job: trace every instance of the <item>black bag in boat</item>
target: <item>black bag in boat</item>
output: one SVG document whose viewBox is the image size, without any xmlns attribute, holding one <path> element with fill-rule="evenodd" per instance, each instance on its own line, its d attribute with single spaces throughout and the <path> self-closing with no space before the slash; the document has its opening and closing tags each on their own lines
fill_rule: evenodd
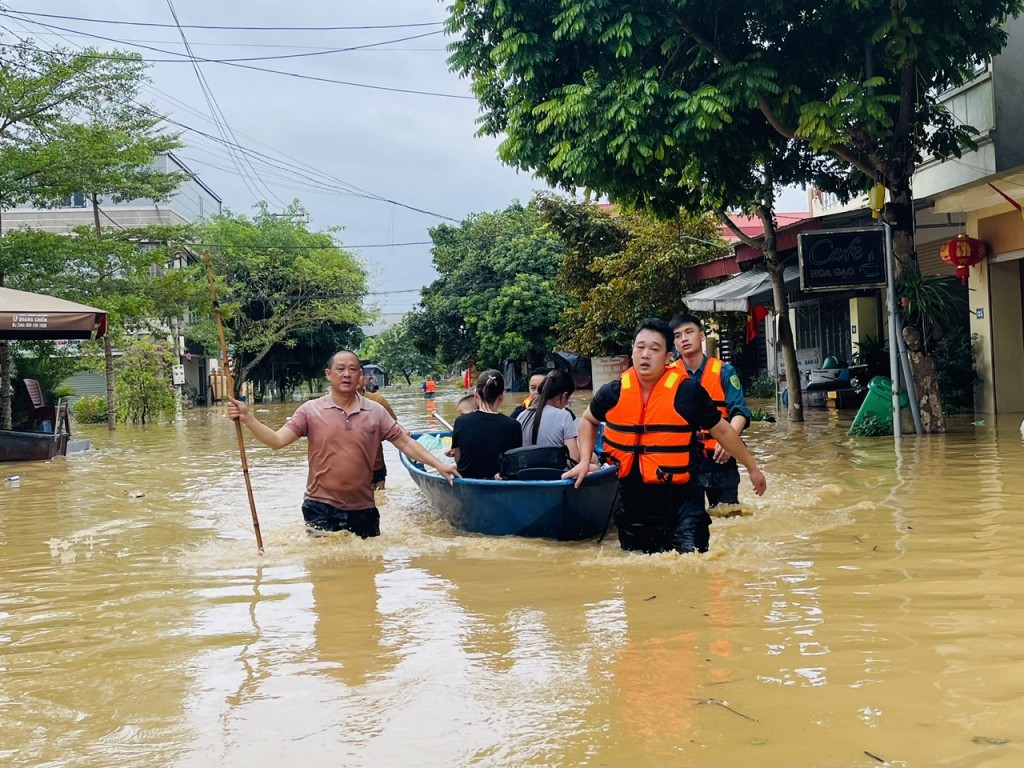
<svg viewBox="0 0 1024 768">
<path fill-rule="evenodd" d="M 568 449 L 564 446 L 534 446 L 517 448 L 506 451 L 499 458 L 499 473 L 504 479 L 527 480 L 558 480 L 568 466 L 569 458 Z"/>
</svg>

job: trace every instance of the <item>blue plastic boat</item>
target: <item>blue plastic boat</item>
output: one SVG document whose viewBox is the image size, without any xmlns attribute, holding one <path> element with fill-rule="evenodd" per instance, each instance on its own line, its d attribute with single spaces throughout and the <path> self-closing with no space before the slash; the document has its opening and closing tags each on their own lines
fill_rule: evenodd
<svg viewBox="0 0 1024 768">
<path fill-rule="evenodd" d="M 618 479 L 616 466 L 609 466 L 590 474 L 579 489 L 574 489 L 572 480 L 485 480 L 456 478 L 453 485 L 434 472 L 425 470 L 423 465 L 400 453 L 401 461 L 437 513 L 459 530 L 494 536 L 510 535 L 571 541 L 598 537 L 606 530 L 613 504 L 617 503 Z M 437 432 L 432 434 L 441 437 L 450 436 L 449 432 Z"/>
</svg>

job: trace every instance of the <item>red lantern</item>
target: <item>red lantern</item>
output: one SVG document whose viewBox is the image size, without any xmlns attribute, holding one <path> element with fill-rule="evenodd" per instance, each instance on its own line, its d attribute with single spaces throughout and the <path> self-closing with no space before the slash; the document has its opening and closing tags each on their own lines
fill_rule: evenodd
<svg viewBox="0 0 1024 768">
<path fill-rule="evenodd" d="M 987 253 L 987 247 L 983 241 L 961 234 L 955 238 L 942 244 L 940 248 L 940 256 L 943 261 L 956 267 L 956 274 L 965 286 L 969 275 L 969 268 L 983 260 Z"/>
</svg>

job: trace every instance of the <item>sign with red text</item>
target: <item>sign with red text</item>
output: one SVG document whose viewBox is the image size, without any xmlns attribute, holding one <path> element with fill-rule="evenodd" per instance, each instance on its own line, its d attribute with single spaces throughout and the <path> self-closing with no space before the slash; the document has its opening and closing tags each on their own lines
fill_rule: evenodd
<svg viewBox="0 0 1024 768">
<path fill-rule="evenodd" d="M 883 287 L 886 283 L 884 231 L 880 228 L 863 228 L 859 229 L 827 230 L 803 232 L 798 237 L 798 248 L 800 271 L 801 289 L 808 291 L 820 290 L 827 291 Z"/>
</svg>

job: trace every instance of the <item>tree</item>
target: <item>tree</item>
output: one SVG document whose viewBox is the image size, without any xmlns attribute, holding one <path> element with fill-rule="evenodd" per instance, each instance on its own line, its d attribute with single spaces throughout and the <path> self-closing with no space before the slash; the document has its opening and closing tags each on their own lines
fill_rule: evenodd
<svg viewBox="0 0 1024 768">
<path fill-rule="evenodd" d="M 92 106 L 125 104 L 135 97 L 145 64 L 136 53 L 111 57 L 93 49 L 75 52 L 57 48 L 42 52 L 28 40 L 20 44 L 3 46 L 0 50 L 0 211 L 27 202 L 43 205 L 56 203 L 62 193 L 59 183 L 54 185 L 50 172 L 61 172 L 61 167 L 51 162 L 58 133 Z M 0 284 L 32 290 L 33 273 L 41 271 L 36 263 L 7 259 L 0 266 Z M 9 427 L 11 419 L 9 390 L 6 385 L 10 375 L 8 342 L 0 341 L 0 426 Z"/>
<path fill-rule="evenodd" d="M 553 195 L 540 197 L 540 207 L 551 228 L 563 241 L 567 252 L 557 281 L 572 299 L 557 324 L 560 344 L 567 349 L 589 355 L 617 354 L 630 348 L 632 331 L 642 318 L 653 316 L 670 317 L 682 311 L 686 269 L 721 253 L 727 246 L 720 238 L 718 225 L 711 216 L 657 218 L 641 210 L 625 211 L 613 217 L 590 203 L 578 203 Z"/>
<path fill-rule="evenodd" d="M 473 214 L 458 226 L 443 224 L 431 230 L 434 267 L 441 276 L 423 291 L 420 304 L 409 319 L 409 328 L 421 353 L 436 357 L 443 365 L 464 364 L 469 358 L 484 366 L 498 365 L 506 358 L 537 365 L 555 345 L 554 321 L 567 304 L 567 298 L 554 284 L 562 254 L 562 245 L 545 226 L 535 203 L 524 207 L 517 203 L 500 212 Z"/>
<path fill-rule="evenodd" d="M 366 289 L 366 271 L 356 258 L 337 244 L 330 232 L 312 232 L 306 227 L 307 213 L 296 200 L 280 215 L 272 214 L 265 203 L 260 203 L 253 218 L 228 212 L 201 223 L 196 229 L 198 241 L 210 243 L 225 328 L 230 335 L 236 392 L 277 343 L 295 347 L 297 334 L 313 331 L 328 323 L 358 326 L 368 318 L 362 304 Z"/>
<path fill-rule="evenodd" d="M 420 352 L 416 347 L 410 323 L 410 316 L 406 315 L 402 320 L 380 332 L 377 336 L 365 340 L 360 354 L 377 364 L 383 370 L 392 376 L 400 374 L 405 378 L 407 384 L 411 385 L 413 373 L 427 373 L 435 368 L 433 358 Z"/>
<path fill-rule="evenodd" d="M 331 356 L 341 349 L 355 350 L 363 341 L 364 335 L 362 329 L 356 325 L 330 322 L 325 322 L 316 328 L 296 333 L 284 341 L 275 343 L 267 354 L 250 371 L 250 379 L 259 382 L 273 382 L 280 399 L 284 400 L 290 392 L 304 384 L 308 384 L 310 391 L 317 391 L 324 381 L 324 371 Z"/>
<path fill-rule="evenodd" d="M 39 153 L 51 195 L 55 192 L 58 199 L 85 192 L 92 204 L 96 241 L 103 241 L 100 198 L 105 197 L 116 203 L 136 199 L 166 201 L 187 177 L 184 173 L 164 171 L 153 166 L 156 156 L 181 146 L 178 134 L 164 134 L 159 130 L 160 118 L 145 110 L 140 111 L 134 100 L 143 81 L 139 77 L 125 95 L 128 101 L 91 103 L 84 122 L 72 122 L 55 126 L 52 138 Z M 108 429 L 115 429 L 113 343 L 111 333 L 103 338 L 108 409 Z"/>
<path fill-rule="evenodd" d="M 481 132 L 508 134 L 499 151 L 505 162 L 535 171 L 557 187 L 583 186 L 608 195 L 621 209 L 646 208 L 677 223 L 687 218 L 707 231 L 678 238 L 667 232 L 662 241 L 676 244 L 671 249 L 637 243 L 608 262 L 579 260 L 571 275 L 598 298 L 581 309 L 601 318 L 602 326 L 588 326 L 589 345 L 604 337 L 612 344 L 594 348 L 618 348 L 644 308 L 648 314 L 669 314 L 679 303 L 684 287 L 679 260 L 687 266 L 709 258 L 694 245 L 720 242 L 716 228 L 700 214 L 710 212 L 731 225 L 730 210 L 754 214 L 764 223 L 764 235 L 755 241 L 733 226 L 743 241 L 762 250 L 772 278 L 789 380 L 799 382 L 782 276 L 783 269 L 775 247 L 774 195 L 779 186 L 796 180 L 810 161 L 772 131 L 758 115 L 756 125 L 742 115 L 723 115 L 721 105 L 706 93 L 707 62 L 679 70 L 657 66 L 657 60 L 675 55 L 660 49 L 674 20 L 668 9 L 624 11 L 627 43 L 603 25 L 611 16 L 588 17 L 580 5 L 572 6 L 573 24 L 536 6 L 509 15 L 487 3 L 456 3 L 449 26 L 463 30 L 462 40 L 453 44 L 452 66 L 473 77 L 475 92 L 485 108 Z M 802 419 L 801 397 L 791 397 L 791 418 Z M 547 41 L 538 47 L 520 44 L 533 39 Z M 504 45 L 501 40 L 518 40 L 517 45 Z M 564 327 L 574 327 L 567 316 Z"/>
<path fill-rule="evenodd" d="M 610 194 L 613 200 L 640 201 L 657 208 L 717 209 L 722 216 L 731 206 L 758 215 L 766 225 L 762 243 L 778 300 L 784 297 L 773 258 L 773 193 L 779 184 L 815 179 L 817 186 L 844 194 L 881 179 L 893 194 L 897 255 L 907 264 L 912 256 L 910 178 L 923 153 L 945 158 L 970 142 L 970 129 L 955 124 L 935 94 L 968 78 L 974 63 L 999 50 L 1006 41 L 1001 20 L 1021 9 L 1021 0 L 902 2 L 824 3 L 811 13 L 800 3 L 720 2 L 685 4 L 661 0 L 640 5 L 622 0 L 595 3 L 566 0 L 553 15 L 548 3 L 518 3 L 514 9 L 493 0 L 460 0 L 451 7 L 448 30 L 462 35 L 452 46 L 451 67 L 473 78 L 473 88 L 483 108 L 481 133 L 508 134 L 499 151 L 505 162 L 536 171 L 554 184 L 586 186 Z"/>
<path fill-rule="evenodd" d="M 119 372 L 116 383 L 118 416 L 123 420 L 136 424 L 145 424 L 163 414 L 175 413 L 175 400 L 178 395 L 171 383 L 171 367 L 177 359 L 169 350 L 148 340 L 130 340 L 126 345 L 125 353 L 119 362 Z"/>
</svg>

